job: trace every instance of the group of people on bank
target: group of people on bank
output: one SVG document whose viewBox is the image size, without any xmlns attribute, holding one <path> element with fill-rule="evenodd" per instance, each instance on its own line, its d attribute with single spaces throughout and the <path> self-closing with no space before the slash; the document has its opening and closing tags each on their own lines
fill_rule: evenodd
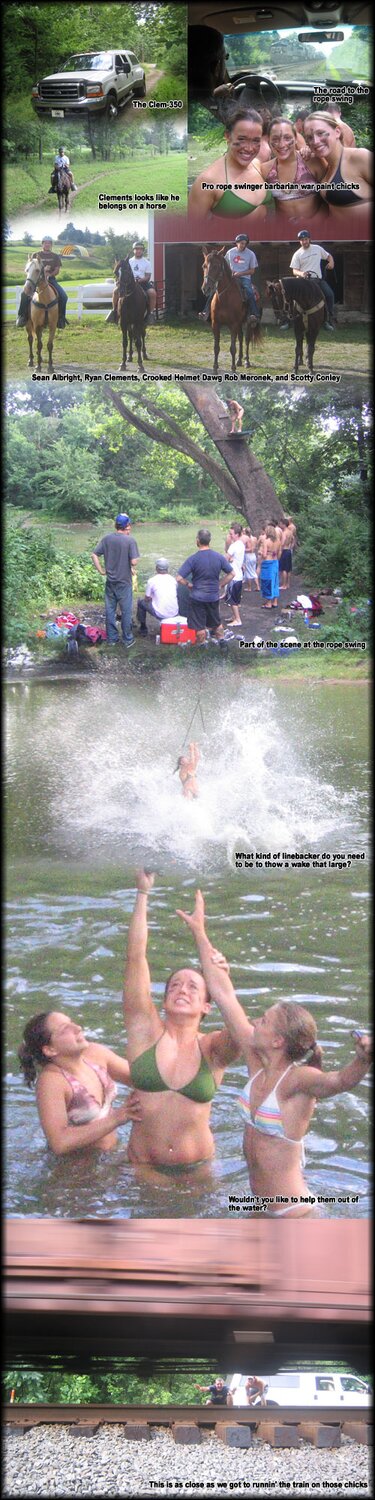
<svg viewBox="0 0 375 1500">
<path fill-rule="evenodd" d="M 211 547 L 211 532 L 206 528 L 199 528 L 196 539 L 197 550 L 184 560 L 174 578 L 170 573 L 168 560 L 162 557 L 156 561 L 154 574 L 148 579 L 144 597 L 137 599 L 137 619 L 140 636 L 147 637 L 147 619 L 150 615 L 158 622 L 187 622 L 189 629 L 195 631 L 197 644 L 202 645 L 210 638 L 220 643 L 224 636 L 224 625 L 220 617 L 220 601 L 224 600 L 231 610 L 229 625 L 236 628 L 241 625 L 240 608 L 243 587 L 261 592 L 264 608 L 271 608 L 277 605 L 280 589 L 288 588 L 297 538 L 296 527 L 291 518 L 264 526 L 257 538 L 249 528 L 236 521 L 230 526 L 225 541 L 225 549 L 222 554 Z M 106 534 L 97 544 L 92 554 L 92 562 L 99 574 L 106 578 L 105 595 L 106 632 L 108 645 L 117 644 L 120 640 L 117 622 L 117 611 L 121 614 L 123 644 L 128 648 L 134 644 L 133 617 L 133 582 L 139 559 L 139 549 L 132 531 L 132 523 L 127 513 L 119 513 L 116 518 L 114 530 Z M 243 409 L 238 402 L 229 399 L 227 403 L 232 420 L 232 431 L 242 423 Z"/>
<path fill-rule="evenodd" d="M 226 958 L 214 947 L 206 931 L 204 901 L 198 890 L 193 913 L 176 910 L 196 947 L 200 967 L 181 966 L 167 977 L 161 1011 L 153 1001 L 148 958 L 148 900 L 155 880 L 152 873 L 142 869 L 136 875 L 136 899 L 128 930 L 123 993 L 126 1059 L 102 1042 L 88 1040 L 79 1021 L 58 1010 L 39 1013 L 27 1021 L 18 1055 L 27 1085 L 36 1085 L 40 1122 L 50 1148 L 59 1157 L 87 1147 L 115 1148 L 118 1126 L 132 1120 L 127 1156 L 133 1166 L 190 1168 L 212 1161 L 215 1147 L 210 1125 L 211 1104 L 227 1070 L 242 1058 L 249 1075 L 237 1098 L 244 1118 L 244 1151 L 254 1203 L 266 1200 L 268 1215 L 300 1217 L 316 1213 L 303 1176 L 304 1141 L 317 1103 L 354 1089 L 366 1075 L 371 1061 L 371 1037 L 356 1032 L 352 1057 L 344 1066 L 324 1068 L 315 1019 L 304 1006 L 292 1000 L 278 1002 L 250 1018 L 236 996 Z M 224 1024 L 206 1031 L 203 1025 L 215 1002 Z M 113 1106 L 118 1081 L 132 1088 L 124 1103 Z"/>
</svg>

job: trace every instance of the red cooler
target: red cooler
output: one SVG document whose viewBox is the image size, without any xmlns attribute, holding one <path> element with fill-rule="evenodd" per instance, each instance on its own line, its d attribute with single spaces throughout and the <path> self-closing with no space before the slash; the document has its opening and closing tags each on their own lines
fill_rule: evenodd
<svg viewBox="0 0 375 1500">
<path fill-rule="evenodd" d="M 188 628 L 186 623 L 177 622 L 175 623 L 165 621 L 161 623 L 160 632 L 160 640 L 162 644 L 173 644 L 177 645 L 189 642 L 194 643 L 196 640 L 196 631 Z"/>
</svg>

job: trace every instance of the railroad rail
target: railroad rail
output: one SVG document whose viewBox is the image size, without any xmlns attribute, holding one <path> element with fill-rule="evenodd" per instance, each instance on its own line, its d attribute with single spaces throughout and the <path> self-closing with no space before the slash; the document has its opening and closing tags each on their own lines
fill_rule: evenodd
<svg viewBox="0 0 375 1500">
<path fill-rule="evenodd" d="M 201 1442 L 203 1434 L 215 1435 L 229 1446 L 250 1447 L 254 1436 L 276 1447 L 298 1446 L 301 1440 L 306 1440 L 319 1447 L 340 1447 L 342 1434 L 367 1445 L 372 1441 L 371 1412 L 368 1407 L 331 1407 L 321 1410 L 307 1406 L 293 1409 L 289 1407 L 257 1408 L 222 1408 L 187 1406 L 164 1406 L 51 1405 L 32 1405 L 20 1403 L 3 1407 L 3 1421 L 5 1426 L 25 1433 L 35 1426 L 54 1425 L 67 1426 L 73 1434 L 89 1438 L 103 1425 L 121 1425 L 124 1429 L 124 1439 L 139 1440 L 151 1437 L 153 1429 L 163 1427 L 170 1429 L 176 1442 L 183 1443 Z"/>
</svg>

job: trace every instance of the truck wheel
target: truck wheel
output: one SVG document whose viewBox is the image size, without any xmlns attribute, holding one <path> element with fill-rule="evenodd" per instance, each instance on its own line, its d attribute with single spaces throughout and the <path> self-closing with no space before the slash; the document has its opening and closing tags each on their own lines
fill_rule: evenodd
<svg viewBox="0 0 375 1500">
<path fill-rule="evenodd" d="M 146 94 L 146 87 L 145 78 L 144 76 L 142 83 L 137 86 L 137 87 L 133 89 L 133 94 L 135 98 L 144 98 Z"/>
<path fill-rule="evenodd" d="M 108 95 L 106 106 L 105 113 L 107 119 L 113 119 L 117 117 L 118 113 L 118 106 L 117 99 L 115 94 L 112 93 Z"/>
</svg>

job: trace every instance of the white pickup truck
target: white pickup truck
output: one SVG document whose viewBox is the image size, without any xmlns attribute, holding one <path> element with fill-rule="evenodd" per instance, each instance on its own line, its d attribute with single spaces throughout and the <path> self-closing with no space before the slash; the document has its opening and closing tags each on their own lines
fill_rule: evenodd
<svg viewBox="0 0 375 1500">
<path fill-rule="evenodd" d="M 349 1373 L 338 1373 L 328 1369 L 319 1371 L 307 1372 L 287 1371 L 274 1375 L 258 1377 L 264 1382 L 264 1394 L 267 1407 L 271 1406 L 290 1407 L 295 1408 L 309 1406 L 313 1408 L 369 1406 L 372 1404 L 372 1394 L 366 1380 Z M 246 1386 L 247 1375 L 235 1374 L 227 1383 L 233 1399 L 233 1406 L 247 1406 Z M 260 1397 L 254 1404 L 260 1409 Z"/>
<path fill-rule="evenodd" d="M 120 48 L 80 53 L 70 56 L 59 71 L 44 78 L 35 85 L 31 95 L 33 107 L 39 116 L 50 115 L 54 118 L 63 118 L 69 115 L 77 118 L 81 114 L 93 116 L 102 115 L 114 119 L 122 107 L 130 98 L 143 98 L 146 92 L 145 75 L 143 68 L 133 52 Z"/>
</svg>

